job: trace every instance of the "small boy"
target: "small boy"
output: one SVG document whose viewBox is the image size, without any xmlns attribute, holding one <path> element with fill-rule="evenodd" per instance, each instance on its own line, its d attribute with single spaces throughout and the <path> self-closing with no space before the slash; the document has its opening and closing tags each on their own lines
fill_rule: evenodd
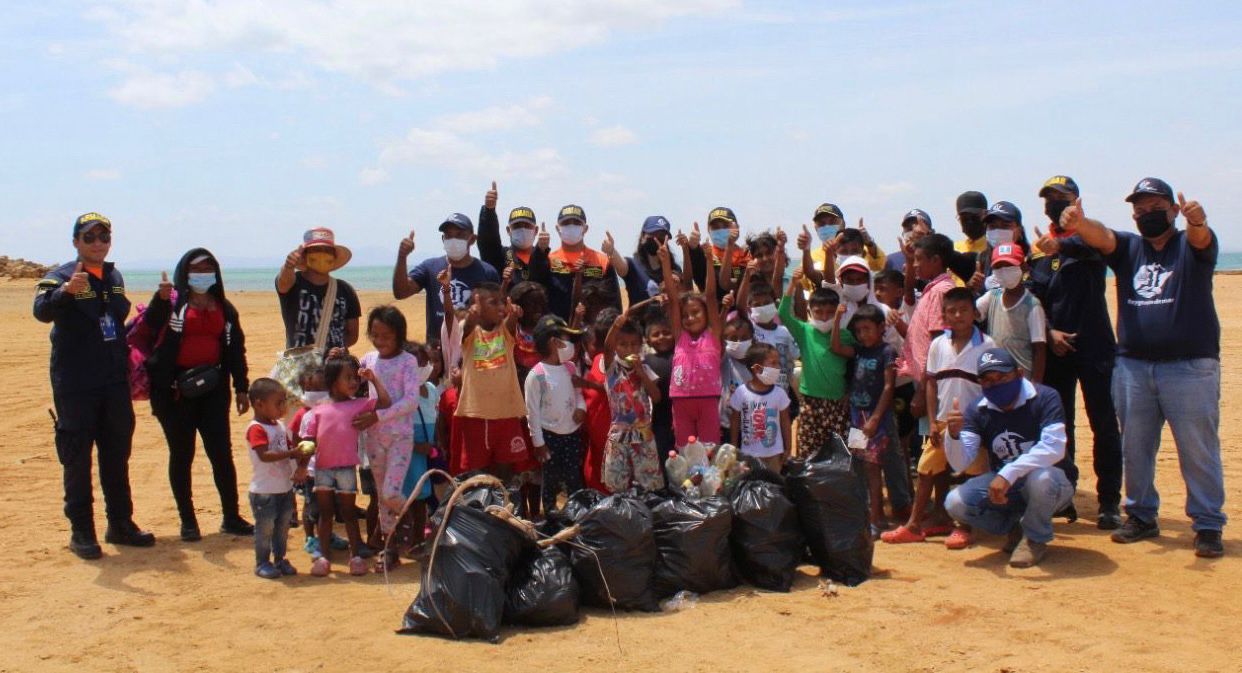
<svg viewBox="0 0 1242 673">
<path fill-rule="evenodd" d="M 1008 350 L 1034 383 L 1042 383 L 1046 359 L 1046 319 L 1041 303 L 1026 289 L 1022 282 L 1026 269 L 1025 254 L 1018 244 L 1002 244 L 994 248 L 991 260 L 992 275 L 1001 287 L 985 291 L 975 303 L 987 326 L 987 332 L 998 345 Z"/>
<path fill-rule="evenodd" d="M 944 507 L 950 477 L 944 444 L 961 441 L 952 438 L 945 430 L 945 422 L 956 399 L 962 406 L 972 403 L 982 395 L 976 372 L 978 358 L 987 349 L 995 347 L 995 342 L 975 327 L 977 315 L 972 290 L 964 287 L 954 287 L 944 294 L 942 300 L 942 318 L 948 329 L 931 342 L 923 379 L 928 413 L 934 419 L 918 465 L 918 481 L 915 499 L 909 520 L 902 526 L 881 536 L 882 541 L 893 543 L 917 542 L 938 534 L 948 534 L 945 543 L 949 549 L 962 549 L 973 543 L 971 531 L 966 527 L 955 528 Z M 987 465 L 980 460 L 965 471 L 969 475 L 980 474 Z M 930 501 L 934 489 L 935 502 Z"/>
<path fill-rule="evenodd" d="M 776 349 L 780 357 L 780 366 L 781 376 L 777 385 L 790 394 L 790 382 L 796 362 L 802 356 L 799 345 L 786 325 L 777 322 L 778 312 L 773 310 L 776 306 L 776 292 L 770 283 L 757 278 L 749 287 L 749 315 L 753 325 L 754 340 L 771 346 Z M 796 418 L 796 412 L 792 412 L 791 416 Z"/>
<path fill-rule="evenodd" d="M 730 403 L 734 392 L 737 388 L 746 384 L 753 376 L 746 361 L 747 354 L 754 341 L 753 325 L 744 317 L 736 316 L 727 321 L 723 330 L 725 356 L 723 360 L 721 373 L 722 389 L 720 411 L 722 432 L 720 437 L 730 437 L 732 410 Z"/>
<path fill-rule="evenodd" d="M 675 448 L 675 437 L 672 427 L 672 408 L 669 392 L 672 370 L 672 358 L 675 342 L 671 325 L 666 317 L 660 317 L 649 319 L 645 326 L 646 345 L 650 352 L 644 358 L 644 363 L 657 377 L 657 387 L 660 393 L 659 400 L 653 402 L 652 423 L 661 465 L 665 464 L 668 454 Z"/>
<path fill-rule="evenodd" d="M 279 382 L 269 378 L 257 378 L 250 386 L 248 396 L 254 416 L 246 432 L 253 475 L 249 487 L 249 498 L 255 522 L 254 540 L 256 560 L 255 575 L 265 579 L 275 579 L 298 574 L 286 557 L 288 531 L 295 506 L 293 486 L 306 480 L 305 456 L 294 447 L 290 447 L 288 434 L 282 420 L 287 409 L 286 390 Z"/>
<path fill-rule="evenodd" d="M 849 361 L 831 351 L 831 337 L 832 321 L 840 302 L 837 293 L 827 288 L 815 288 L 808 301 L 808 321 L 799 320 L 793 313 L 793 295 L 801 291 L 804 274 L 802 268 L 795 268 L 791 281 L 779 307 L 779 318 L 793 337 L 804 358 L 799 387 L 801 402 L 797 442 L 798 450 L 804 454 L 812 452 L 829 442 L 833 433 L 845 438 L 849 427 L 849 407 L 846 392 L 846 368 Z M 849 333 L 842 335 L 842 344 L 849 346 L 856 344 Z"/>
<path fill-rule="evenodd" d="M 525 403 L 535 458 L 542 463 L 541 496 L 543 511 L 550 512 L 557 508 L 557 498 L 562 489 L 569 495 L 582 488 L 583 437 L 579 430 L 586 417 L 586 403 L 581 390 L 573 384 L 579 373 L 572 360 L 576 345 L 570 339 L 582 334 L 581 330 L 571 329 L 559 316 L 549 314 L 542 317 L 533 332 L 536 346 L 543 359 L 530 370 L 525 382 Z"/>
<path fill-rule="evenodd" d="M 747 350 L 745 360 L 752 377 L 735 390 L 729 400 L 731 441 L 743 454 L 757 459 L 768 469 L 779 474 L 788 453 L 791 435 L 791 422 L 789 414 L 790 398 L 776 383 L 780 375 L 780 359 L 776 349 L 767 344 L 755 343 Z"/>
</svg>

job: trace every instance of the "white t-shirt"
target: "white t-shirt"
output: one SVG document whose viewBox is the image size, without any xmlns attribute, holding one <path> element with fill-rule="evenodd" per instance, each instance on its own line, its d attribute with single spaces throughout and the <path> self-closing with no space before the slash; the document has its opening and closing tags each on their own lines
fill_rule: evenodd
<svg viewBox="0 0 1242 673">
<path fill-rule="evenodd" d="M 572 363 L 550 365 L 540 362 L 533 367 L 526 378 L 524 394 L 532 440 L 535 446 L 545 446 L 543 434 L 545 430 L 562 435 L 575 433 L 581 425 L 573 420 L 575 410 L 586 410 L 586 404 L 581 390 L 573 386 L 573 378 L 577 370 Z"/>
<path fill-rule="evenodd" d="M 977 375 L 977 362 L 983 352 L 997 346 L 991 338 L 975 328 L 971 340 L 960 353 L 954 350 L 951 334 L 947 331 L 934 339 L 930 344 L 926 370 L 926 380 L 935 380 L 938 404 L 936 420 L 944 420 L 951 410 L 954 397 L 959 399 L 960 408 L 964 410 L 982 395 Z M 943 438 L 946 446 L 959 440 L 953 440 L 946 431 Z"/>
<path fill-rule="evenodd" d="M 288 451 L 288 435 L 283 422 L 279 421 L 275 424 L 265 424 L 253 419 L 247 428 L 246 436 L 249 448 L 248 454 L 252 465 L 252 479 L 249 486 L 249 492 L 257 494 L 281 494 L 290 492 L 293 487 L 292 478 L 296 468 L 296 461 L 292 459 L 270 462 L 262 461 L 258 452 L 254 447 L 266 445 L 268 451 Z"/>
<path fill-rule="evenodd" d="M 1004 289 L 988 290 L 976 300 L 976 305 L 979 312 L 988 325 L 988 332 L 999 345 L 1007 349 L 1028 373 L 1034 369 L 1034 356 L 1031 344 L 1046 342 L 1046 317 L 1040 302 L 1028 291 L 1024 291 L 1017 302 L 1012 306 L 1005 305 L 1003 298 Z"/>
<path fill-rule="evenodd" d="M 800 357 L 800 350 L 788 328 L 783 325 L 778 324 L 770 330 L 754 323 L 753 328 L 753 337 L 754 341 L 772 346 L 777 350 L 780 356 L 781 368 L 781 374 L 777 386 L 788 392 L 790 379 L 797 361 Z"/>
<path fill-rule="evenodd" d="M 762 458 L 783 454 L 786 450 L 781 433 L 780 412 L 789 408 L 790 400 L 786 392 L 779 386 L 773 386 L 771 390 L 762 394 L 752 391 L 749 385 L 742 385 L 735 390 L 729 402 L 730 408 L 740 413 L 739 449 L 744 454 Z"/>
</svg>

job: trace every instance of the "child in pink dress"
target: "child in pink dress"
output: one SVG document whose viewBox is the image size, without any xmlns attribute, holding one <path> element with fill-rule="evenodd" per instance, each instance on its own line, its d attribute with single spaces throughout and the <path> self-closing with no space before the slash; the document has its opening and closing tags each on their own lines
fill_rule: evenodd
<svg viewBox="0 0 1242 673">
<path fill-rule="evenodd" d="M 716 275 L 708 272 L 703 293 L 683 294 L 675 282 L 665 282 L 675 343 L 669 394 L 672 401 L 675 443 L 678 448 L 684 446 L 692 435 L 707 443 L 720 443 L 719 401 L 721 388 L 722 326 L 718 302 L 707 300 L 716 296 Z M 658 255 L 666 279 L 673 278 L 670 255 L 666 244 L 659 249 Z M 704 248 L 709 266 L 713 263 L 713 250 L 708 246 Z M 690 254 L 687 243 L 683 258 L 688 259 Z"/>
</svg>

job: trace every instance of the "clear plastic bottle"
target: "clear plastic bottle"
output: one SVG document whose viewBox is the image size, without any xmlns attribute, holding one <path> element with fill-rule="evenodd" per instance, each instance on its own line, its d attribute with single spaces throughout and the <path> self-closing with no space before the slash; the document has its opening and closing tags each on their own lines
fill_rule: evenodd
<svg viewBox="0 0 1242 673">
<path fill-rule="evenodd" d="M 688 475 L 690 466 L 686 458 L 675 451 L 670 451 L 665 467 L 670 484 L 680 484 L 684 482 Z"/>
<path fill-rule="evenodd" d="M 720 471 L 722 477 L 727 477 L 735 467 L 738 461 L 738 453 L 736 447 L 727 443 L 721 445 L 717 450 L 713 462 L 714 466 Z"/>
<path fill-rule="evenodd" d="M 684 456 L 691 466 L 707 466 L 707 448 L 694 436 L 690 436 L 688 442 L 682 451 Z"/>
<path fill-rule="evenodd" d="M 703 473 L 703 478 L 700 484 L 700 493 L 702 497 L 711 497 L 718 494 L 722 485 L 722 478 L 720 470 L 714 466 L 705 469 Z"/>
</svg>

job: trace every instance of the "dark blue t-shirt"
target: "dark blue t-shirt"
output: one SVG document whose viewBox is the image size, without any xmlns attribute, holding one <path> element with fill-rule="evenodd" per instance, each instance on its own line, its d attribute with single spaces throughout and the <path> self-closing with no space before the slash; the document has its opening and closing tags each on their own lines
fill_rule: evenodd
<svg viewBox="0 0 1242 673">
<path fill-rule="evenodd" d="M 439 339 L 444 313 L 439 282 L 436 277 L 448 266 L 447 257 L 440 256 L 424 260 L 408 273 L 409 278 L 418 284 L 426 294 L 426 339 Z M 452 268 L 451 293 L 454 310 L 462 310 L 467 308 L 472 294 L 473 288 L 484 282 L 500 283 L 500 277 L 493 266 L 476 258 L 465 268 Z"/>
<path fill-rule="evenodd" d="M 996 472 L 1026 452 L 1040 441 L 1043 428 L 1056 424 L 1065 424 L 1061 399 L 1055 390 L 1041 384 L 1034 384 L 1037 395 L 1011 411 L 1001 411 L 979 403 L 979 398 L 965 406 L 963 432 L 976 433 L 981 439 L 980 448 L 987 451 L 991 471 Z"/>
<path fill-rule="evenodd" d="M 1160 361 L 1202 358 L 1219 358 L 1220 327 L 1213 300 L 1213 275 L 1218 255 L 1218 241 L 1213 231 L 1210 246 L 1200 251 L 1190 245 L 1185 232 L 1178 230 L 1168 241 L 1162 250 L 1157 251 L 1138 234 L 1115 231 L 1117 246 L 1105 259 L 1116 275 L 1118 319 L 1118 355 L 1138 359 Z"/>
<path fill-rule="evenodd" d="M 896 365 L 898 354 L 892 345 L 881 342 L 878 346 L 867 348 L 856 344 L 853 376 L 849 393 L 850 405 L 852 409 L 870 412 L 874 411 L 884 391 L 886 372 L 888 368 Z"/>
</svg>

